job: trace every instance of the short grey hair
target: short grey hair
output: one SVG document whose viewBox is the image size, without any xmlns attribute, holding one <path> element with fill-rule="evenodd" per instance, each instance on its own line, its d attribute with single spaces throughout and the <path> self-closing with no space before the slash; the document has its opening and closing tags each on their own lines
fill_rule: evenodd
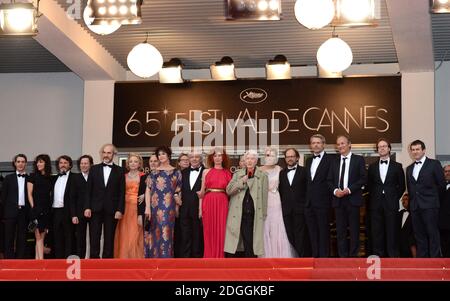
<svg viewBox="0 0 450 301">
<path fill-rule="evenodd" d="M 252 156 L 256 156 L 254 157 L 258 158 L 258 152 L 255 150 L 249 150 L 244 154 L 245 158 L 246 158 L 251 155 Z"/>
<path fill-rule="evenodd" d="M 312 139 L 315 138 L 321 139 L 322 143 L 325 144 L 326 144 L 326 140 L 324 136 L 320 134 L 315 134 L 311 136 L 310 139 L 310 143 Z"/>
<path fill-rule="evenodd" d="M 267 146 L 264 151 L 264 156 L 268 151 L 273 152 L 275 153 L 275 157 L 278 157 L 279 153 L 278 148 L 273 146 Z"/>
</svg>

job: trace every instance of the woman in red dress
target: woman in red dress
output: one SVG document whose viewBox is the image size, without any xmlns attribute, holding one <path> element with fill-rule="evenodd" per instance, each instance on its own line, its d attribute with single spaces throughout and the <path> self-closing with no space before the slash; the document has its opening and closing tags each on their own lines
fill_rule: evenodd
<svg viewBox="0 0 450 301">
<path fill-rule="evenodd" d="M 224 258 L 224 246 L 229 199 L 226 193 L 226 188 L 232 177 L 229 167 L 229 160 L 224 150 L 220 148 L 215 148 L 212 153 L 207 156 L 207 163 L 211 168 L 204 171 L 202 178 L 202 189 L 198 192 L 199 198 L 199 216 L 203 221 L 204 243 L 204 258 Z"/>
</svg>

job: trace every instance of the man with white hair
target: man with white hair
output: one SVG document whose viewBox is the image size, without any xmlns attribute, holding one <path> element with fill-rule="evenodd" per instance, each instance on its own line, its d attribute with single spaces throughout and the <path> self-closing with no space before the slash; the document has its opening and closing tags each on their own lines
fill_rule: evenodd
<svg viewBox="0 0 450 301">
<path fill-rule="evenodd" d="M 230 198 L 229 210 L 228 214 L 225 241 L 225 252 L 234 254 L 238 251 L 244 251 L 244 256 L 249 257 L 264 256 L 264 224 L 267 214 L 268 182 L 268 176 L 256 166 L 258 159 L 257 151 L 249 150 L 245 155 L 246 167 L 237 171 L 228 185 L 226 190 Z"/>
</svg>

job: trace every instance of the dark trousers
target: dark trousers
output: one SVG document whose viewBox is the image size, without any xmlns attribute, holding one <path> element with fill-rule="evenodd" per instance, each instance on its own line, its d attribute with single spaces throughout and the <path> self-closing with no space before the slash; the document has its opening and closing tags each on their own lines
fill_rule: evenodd
<svg viewBox="0 0 450 301">
<path fill-rule="evenodd" d="M 338 253 L 339 257 L 358 257 L 358 255 L 360 244 L 359 236 L 360 220 L 360 207 L 356 206 L 352 206 L 349 201 L 344 199 L 343 197 L 340 207 L 335 208 L 336 221 L 337 239 Z M 350 236 L 350 246 L 347 238 L 347 229 L 349 230 Z"/>
<path fill-rule="evenodd" d="M 398 212 L 395 210 L 387 210 L 380 206 L 379 208 L 374 208 L 370 210 L 371 218 L 371 236 L 373 244 L 372 245 L 373 250 L 372 254 L 381 257 L 399 257 L 399 230 L 398 221 Z"/>
<path fill-rule="evenodd" d="M 204 246 L 203 245 L 203 229 L 201 221 L 197 216 L 191 216 L 188 215 L 184 216 L 180 216 L 180 232 L 181 236 L 180 251 L 180 257 L 187 258 L 202 258 Z"/>
<path fill-rule="evenodd" d="M 15 259 L 13 258 L 21 259 L 25 259 L 26 240 L 27 226 L 27 219 L 26 215 L 25 208 L 21 208 L 23 209 L 19 209 L 18 214 L 16 218 L 6 219 L 4 220 L 5 238 L 5 246 L 4 255 L 5 259 Z"/>
<path fill-rule="evenodd" d="M 310 207 L 305 209 L 305 216 L 311 245 L 312 253 L 312 257 L 329 257 L 330 247 L 330 240 L 329 217 L 329 208 L 320 208 Z"/>
<path fill-rule="evenodd" d="M 431 209 L 418 209 L 411 212 L 412 222 L 415 236 L 416 240 L 417 252 L 417 258 L 425 258 L 429 257 L 434 258 L 441 257 L 440 242 L 440 238 L 438 226 L 439 213 L 439 209 L 435 208 Z"/>
<path fill-rule="evenodd" d="M 76 254 L 83 260 L 86 256 L 86 242 L 87 230 L 88 220 L 83 217 L 79 218 L 79 222 L 76 226 L 75 224 L 76 245 Z"/>
<path fill-rule="evenodd" d="M 59 259 L 66 258 L 73 254 L 73 240 L 74 232 L 72 223 L 70 218 L 66 213 L 64 208 L 53 208 L 52 214 L 53 224 L 53 231 L 55 258 Z"/>
<path fill-rule="evenodd" d="M 288 239 L 291 244 L 295 249 L 299 257 L 309 257 L 310 249 L 309 244 L 308 231 L 306 226 L 305 213 L 304 211 L 297 211 L 293 210 L 289 213 L 283 214 L 283 221 L 284 221 Z"/>
<path fill-rule="evenodd" d="M 440 232 L 440 237 L 442 256 L 445 258 L 450 258 L 450 229 L 441 229 Z"/>
<path fill-rule="evenodd" d="M 246 213 L 242 215 L 241 226 L 240 230 L 242 239 L 243 240 L 245 257 L 256 257 L 253 251 L 253 240 L 254 218 L 254 211 L 253 214 L 249 213 Z"/>
<path fill-rule="evenodd" d="M 174 231 L 173 243 L 174 257 L 177 258 L 183 257 L 181 256 L 182 244 L 181 223 L 180 218 L 176 218 L 175 220 Z"/>
<path fill-rule="evenodd" d="M 104 241 L 102 258 L 113 258 L 114 252 L 114 242 L 115 230 L 117 222 L 113 214 L 107 214 L 103 212 L 96 212 L 92 213 L 91 220 L 89 226 L 90 232 L 90 258 L 100 258 L 100 243 L 102 231 L 102 225 L 103 227 L 103 235 Z"/>
</svg>

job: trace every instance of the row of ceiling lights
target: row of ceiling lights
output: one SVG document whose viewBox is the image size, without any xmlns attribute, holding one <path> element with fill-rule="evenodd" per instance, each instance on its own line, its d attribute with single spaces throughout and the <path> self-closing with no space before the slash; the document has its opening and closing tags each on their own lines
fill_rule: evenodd
<svg viewBox="0 0 450 301">
<path fill-rule="evenodd" d="M 323 43 L 317 51 L 317 56 L 319 76 L 328 77 L 337 77 L 342 76 L 342 71 L 350 66 L 353 58 L 351 48 L 335 34 L 335 27 L 370 26 L 376 25 L 376 21 L 379 17 L 379 0 L 297 0 L 294 9 L 297 20 L 306 28 L 314 30 L 329 25 L 333 27 L 332 37 Z M 143 0 L 89 0 L 82 16 L 86 24 L 93 32 L 103 35 L 109 34 L 117 30 L 121 25 L 136 24 L 141 23 L 141 7 Z M 127 63 L 131 71 L 140 77 L 147 78 L 159 72 L 163 82 L 171 82 L 169 74 L 178 74 L 172 82 L 180 82 L 182 66 L 178 59 L 165 63 L 159 51 L 153 46 L 146 41 L 137 45 L 129 52 Z M 15 0 L 10 3 L 0 3 L 0 35 L 37 35 L 37 20 L 39 16 L 39 0 L 36 6 L 32 3 L 15 3 Z M 277 20 L 281 14 L 281 0 L 227 0 L 227 19 Z M 290 66 L 285 56 L 278 56 L 273 60 L 269 61 L 266 66 L 267 79 L 281 79 L 290 78 Z M 234 65 L 231 58 L 226 57 L 210 67 L 212 79 L 236 79 L 234 72 Z M 431 13 L 450 13 L 450 0 L 432 0 L 430 9 Z"/>
</svg>

